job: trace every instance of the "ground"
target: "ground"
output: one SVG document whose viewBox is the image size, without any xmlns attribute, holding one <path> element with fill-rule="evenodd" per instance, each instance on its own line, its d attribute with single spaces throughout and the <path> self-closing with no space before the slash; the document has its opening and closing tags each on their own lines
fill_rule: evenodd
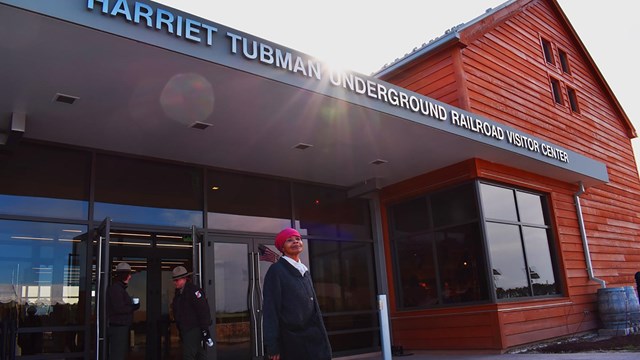
<svg viewBox="0 0 640 360">
<path fill-rule="evenodd" d="M 580 352 L 621 351 L 640 352 L 640 334 L 635 334 L 624 336 L 599 336 L 596 332 L 575 337 L 566 338 L 545 343 L 531 346 L 515 350 L 512 352 L 523 353 L 573 353 Z"/>
</svg>

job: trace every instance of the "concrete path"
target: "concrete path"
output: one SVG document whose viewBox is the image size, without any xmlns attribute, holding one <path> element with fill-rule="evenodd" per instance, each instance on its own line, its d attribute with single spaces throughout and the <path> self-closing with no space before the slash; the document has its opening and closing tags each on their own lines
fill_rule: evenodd
<svg viewBox="0 0 640 360">
<path fill-rule="evenodd" d="M 433 352 L 425 352 L 417 351 L 410 355 L 400 356 L 394 356 L 392 360 L 551 360 L 555 359 L 564 360 L 640 360 L 640 352 L 597 352 L 581 353 L 559 354 L 476 354 L 467 353 L 463 354 Z M 337 360 L 383 360 L 381 353 L 366 354 L 341 358 Z M 408 354 L 412 351 L 406 351 Z"/>
</svg>

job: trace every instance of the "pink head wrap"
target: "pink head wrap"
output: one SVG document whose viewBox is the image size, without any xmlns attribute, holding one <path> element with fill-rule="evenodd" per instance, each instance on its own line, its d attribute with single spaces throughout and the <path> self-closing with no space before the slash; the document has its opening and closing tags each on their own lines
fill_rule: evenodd
<svg viewBox="0 0 640 360">
<path fill-rule="evenodd" d="M 283 251 L 284 244 L 286 240 L 292 236 L 300 236 L 300 234 L 296 229 L 290 228 L 286 228 L 277 234 L 275 241 L 275 245 L 277 249 L 281 252 Z"/>
</svg>

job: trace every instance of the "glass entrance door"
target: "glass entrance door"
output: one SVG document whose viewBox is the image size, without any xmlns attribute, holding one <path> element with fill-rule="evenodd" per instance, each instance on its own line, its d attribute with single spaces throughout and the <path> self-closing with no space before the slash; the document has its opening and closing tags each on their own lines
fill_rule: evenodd
<svg viewBox="0 0 640 360">
<path fill-rule="evenodd" d="M 134 317 L 130 332 L 130 346 L 129 359 L 140 360 L 174 359 L 180 357 L 180 344 L 177 329 L 170 316 L 170 307 L 175 290 L 172 278 L 172 268 L 181 265 L 192 271 L 194 268 L 192 259 L 200 257 L 194 255 L 193 239 L 199 236 L 193 232 L 176 234 L 156 232 L 111 230 L 108 237 L 110 245 L 99 254 L 105 256 L 109 274 L 102 277 L 111 280 L 113 271 L 119 262 L 128 262 L 134 272 L 127 288 L 129 295 L 140 299 L 140 308 L 134 312 Z M 96 299 L 105 299 L 104 295 L 106 288 L 100 287 Z M 106 338 L 105 347 L 108 342 Z"/>
<path fill-rule="evenodd" d="M 262 290 L 264 282 L 264 277 L 270 265 L 277 260 L 280 254 L 275 247 L 271 237 L 250 237 L 214 236 L 215 282 L 215 327 L 217 346 L 217 360 L 237 360 L 262 359 L 263 354 L 262 327 Z M 308 258 L 302 261 L 308 263 Z"/>
</svg>

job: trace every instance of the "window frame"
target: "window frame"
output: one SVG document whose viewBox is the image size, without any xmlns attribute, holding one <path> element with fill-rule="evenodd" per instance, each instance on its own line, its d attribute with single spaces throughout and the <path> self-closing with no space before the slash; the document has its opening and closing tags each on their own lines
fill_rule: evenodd
<svg viewBox="0 0 640 360">
<path fill-rule="evenodd" d="M 567 52 L 561 49 L 558 49 L 558 54 L 560 62 L 560 67 L 563 73 L 568 74 L 566 75 L 571 75 L 571 68 L 569 58 L 569 56 Z"/>
<path fill-rule="evenodd" d="M 562 95 L 562 86 L 560 80 L 556 78 L 552 77 L 550 77 L 550 84 L 551 88 L 552 96 L 554 103 L 555 104 L 559 105 L 564 106 L 564 101 Z"/>
<path fill-rule="evenodd" d="M 567 86 L 567 95 L 569 103 L 569 107 L 573 113 L 579 114 L 580 112 L 580 108 L 578 100 L 577 90 L 571 87 Z"/>
<path fill-rule="evenodd" d="M 555 298 L 564 296 L 564 289 L 559 258 L 559 249 L 557 244 L 550 200 L 548 194 L 527 189 L 516 187 L 508 184 L 504 184 L 482 180 L 476 181 L 481 220 L 482 234 L 485 246 L 486 256 L 490 285 L 492 292 L 491 296 L 494 303 L 534 300 L 550 298 Z M 491 223 L 511 225 L 517 225 L 520 236 L 520 243 L 522 247 L 522 254 L 524 262 L 526 268 L 530 268 L 530 262 L 527 258 L 525 239 L 523 229 L 527 228 L 544 229 L 546 232 L 549 251 L 549 257 L 555 282 L 557 294 L 545 295 L 535 295 L 531 279 L 531 273 L 525 272 L 529 287 L 530 295 L 525 297 L 503 298 L 498 298 L 496 291 L 496 285 L 493 276 L 493 264 L 487 231 L 487 222 Z M 480 188 L 482 184 L 503 188 L 512 191 L 517 213 L 517 221 L 488 218 L 485 216 Z M 534 224 L 521 221 L 517 195 L 518 192 L 539 196 L 541 200 L 541 208 L 543 213 L 544 225 L 538 224 Z"/>
<path fill-rule="evenodd" d="M 543 58 L 546 64 L 554 66 L 556 66 L 554 54 L 553 49 L 553 45 L 551 41 L 543 37 L 540 37 L 540 40 L 543 54 Z"/>
</svg>

